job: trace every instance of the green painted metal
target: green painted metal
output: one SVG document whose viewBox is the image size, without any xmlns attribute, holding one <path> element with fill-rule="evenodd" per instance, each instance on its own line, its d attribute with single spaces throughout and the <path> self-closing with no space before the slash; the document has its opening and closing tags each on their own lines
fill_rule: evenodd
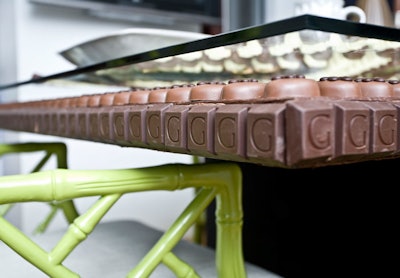
<svg viewBox="0 0 400 278">
<path fill-rule="evenodd" d="M 41 171 L 53 155 L 56 159 L 56 167 L 60 169 L 68 169 L 67 158 L 67 148 L 65 144 L 61 142 L 29 142 L 27 143 L 18 143 L 0 144 L 0 157 L 5 155 L 23 153 L 44 152 L 44 156 L 35 166 L 31 171 L 31 173 Z M 47 217 L 40 223 L 39 223 L 34 231 L 35 234 L 45 232 L 47 228 L 55 216 L 58 210 L 62 211 L 68 223 L 71 223 L 79 215 L 72 200 L 68 200 L 64 202 L 57 202 L 49 203 L 50 207 L 50 211 Z M 3 216 L 12 208 L 12 204 L 0 205 L 0 215 Z"/>
<path fill-rule="evenodd" d="M 18 175 L 0 177 L 0 204 L 24 202 L 61 202 L 89 196 L 100 196 L 91 208 L 76 218 L 70 225 L 64 236 L 51 251 L 47 253 L 11 224 L 0 216 L 0 239 L 26 259 L 51 277 L 80 277 L 75 273 L 61 264 L 78 244 L 87 238 L 102 218 L 123 194 L 146 191 L 159 190 L 175 191 L 190 188 L 196 189 L 196 196 L 148 253 L 127 275 L 127 277 L 148 277 L 159 264 L 163 263 L 173 271 L 177 277 L 199 277 L 195 269 L 173 253 L 174 246 L 180 241 L 191 226 L 195 225 L 198 219 L 214 198 L 216 199 L 217 233 L 216 267 L 219 278 L 241 278 L 246 276 L 242 251 L 242 220 L 243 216 L 241 200 L 242 184 L 242 178 L 240 169 L 235 163 L 218 163 L 214 164 L 172 164 L 133 169 L 101 170 L 73 170 L 61 169 Z"/>
</svg>

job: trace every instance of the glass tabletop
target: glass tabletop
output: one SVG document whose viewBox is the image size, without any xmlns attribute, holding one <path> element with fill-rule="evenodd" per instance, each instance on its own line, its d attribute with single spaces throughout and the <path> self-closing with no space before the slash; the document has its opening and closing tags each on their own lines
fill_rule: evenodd
<svg viewBox="0 0 400 278">
<path fill-rule="evenodd" d="M 257 26 L 246 28 L 136 54 L 109 60 L 68 71 L 10 84 L 0 85 L 0 90 L 32 83 L 39 83 L 57 79 L 63 79 L 129 87 L 144 87 L 169 86 L 174 84 L 195 83 L 202 81 L 225 81 L 233 79 L 250 79 L 267 80 L 274 76 L 299 74 L 317 80 L 322 77 L 330 76 L 367 77 L 382 77 L 386 79 L 400 79 L 399 69 L 400 65 L 400 30 L 381 26 L 307 15 L 295 17 Z"/>
</svg>

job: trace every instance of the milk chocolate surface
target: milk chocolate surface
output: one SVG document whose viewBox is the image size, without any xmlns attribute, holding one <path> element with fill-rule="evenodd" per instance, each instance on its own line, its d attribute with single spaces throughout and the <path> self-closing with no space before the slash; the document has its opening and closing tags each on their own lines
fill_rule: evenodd
<svg viewBox="0 0 400 278">
<path fill-rule="evenodd" d="M 333 156 L 334 146 L 334 119 L 333 106 L 332 102 L 316 99 L 311 100 L 289 101 L 286 110 L 286 147 L 291 150 L 287 152 L 286 163 L 290 166 L 299 164 L 316 163 L 322 162 Z"/>
<path fill-rule="evenodd" d="M 199 85 L 192 88 L 190 93 L 190 97 L 189 97 L 191 101 L 213 101 L 220 100 L 221 98 L 222 88 L 223 90 L 224 86 L 225 85 L 216 83 L 204 84 L 200 83 Z"/>
<path fill-rule="evenodd" d="M 392 94 L 398 82 L 379 79 L 353 79 L 345 77 L 329 77 L 316 81 L 295 75 L 279 77 L 267 82 L 257 82 L 253 80 L 232 80 L 225 83 L 205 82 L 194 85 L 186 84 L 170 87 L 127 91 L 45 100 L 0 104 L 0 128 L 73 138 L 131 147 L 136 147 L 201 156 L 217 159 L 253 163 L 267 166 L 291 168 L 317 167 L 376 159 L 393 158 L 400 154 L 399 124 L 400 100 Z"/>
<path fill-rule="evenodd" d="M 177 105 L 173 106 L 165 112 L 165 145 L 166 149 L 173 151 L 188 152 L 187 143 L 187 121 L 188 111 L 192 108 L 188 105 Z"/>
<path fill-rule="evenodd" d="M 358 98 L 362 96 L 361 89 L 358 83 L 349 78 L 343 77 L 345 78 L 326 77 L 328 78 L 321 78 L 318 82 L 319 87 L 321 96 L 324 96 L 336 98 Z"/>
<path fill-rule="evenodd" d="M 284 123 L 286 104 L 280 103 L 272 103 L 268 105 L 258 104 L 251 105 L 247 114 L 246 132 L 247 136 L 246 141 L 246 157 L 251 161 L 257 163 L 261 163 L 264 161 L 276 161 L 277 164 L 284 165 L 285 161 L 285 134 Z"/>
<path fill-rule="evenodd" d="M 286 97 L 315 97 L 320 95 L 320 91 L 317 83 L 315 80 L 307 79 L 301 76 L 280 76 L 268 82 L 265 88 L 265 97 L 281 98 Z"/>
<path fill-rule="evenodd" d="M 145 104 L 149 102 L 149 98 L 150 92 L 149 90 L 138 90 L 140 91 L 135 91 L 130 93 L 129 96 L 127 103 L 132 104 Z"/>
<path fill-rule="evenodd" d="M 370 115 L 370 111 L 368 107 L 364 105 L 364 103 L 357 101 L 338 101 L 333 103 L 335 116 L 335 147 L 334 158 L 342 159 L 343 157 L 368 155 L 369 151 L 371 128 Z"/>
<path fill-rule="evenodd" d="M 266 85 L 265 83 L 257 82 L 253 81 L 239 80 L 233 80 L 222 89 L 221 100 L 239 100 L 254 99 L 261 98 L 264 94 L 264 89 Z"/>
</svg>

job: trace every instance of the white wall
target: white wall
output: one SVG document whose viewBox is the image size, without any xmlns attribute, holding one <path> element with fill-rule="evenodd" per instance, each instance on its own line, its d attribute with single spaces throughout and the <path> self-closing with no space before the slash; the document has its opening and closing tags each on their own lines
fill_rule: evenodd
<svg viewBox="0 0 400 278">
<path fill-rule="evenodd" d="M 123 29 L 138 26 L 122 22 L 102 20 L 84 15 L 80 12 L 69 9 L 36 5 L 30 3 L 26 0 L 18 0 L 14 1 L 0 0 L 0 8 L 7 8 L 11 12 L 16 12 L 11 16 L 0 18 L 0 26 L 12 26 L 16 31 L 11 35 L 7 32 L 0 32 L 0 42 L 4 46 L 0 48 L 0 55 L 7 55 L 7 51 L 15 50 L 15 59 L 7 60 L 0 60 L 0 73 L 16 65 L 16 74 L 19 81 L 30 79 L 33 74 L 48 75 L 75 68 L 57 53 L 76 44 Z M 134 148 L 123 148 L 112 145 L 18 132 L 5 131 L 3 135 L 3 141 L 62 141 L 66 143 L 69 151 L 68 156 L 70 169 L 111 169 L 148 166 L 174 162 L 191 163 L 191 156 Z M 171 220 L 180 212 L 192 195 L 192 190 L 172 193 L 157 192 L 132 194 L 124 197 L 111 211 L 105 218 L 132 218 L 144 221 L 148 224 L 161 229 L 166 228 Z M 50 83 L 49 85 L 27 85 L 18 88 L 17 93 L 13 90 L 2 92 L 2 99 L 11 99 L 17 96 L 19 101 L 48 98 L 52 98 L 89 93 L 104 92 L 113 89 L 101 86 L 70 86 L 66 84 L 59 86 Z M 25 204 L 22 209 L 22 228 L 26 231 L 32 231 L 36 223 L 44 213 L 45 209 L 40 204 Z M 5 167 L 7 173 L 18 172 L 28 172 L 32 167 L 32 161 L 36 156 L 24 155 L 16 162 L 8 163 Z M 184 26 L 176 26 L 177 30 L 196 31 L 197 26 L 188 24 Z M 50 228 L 53 229 L 64 225 L 64 220 L 60 215 Z M 80 209 L 87 207 L 88 201 L 78 203 Z M 1 82 L 15 82 L 7 77 L 6 80 L 0 78 Z M 16 5 L 14 9 L 7 5 Z M 144 25 L 141 27 L 154 27 Z"/>
</svg>

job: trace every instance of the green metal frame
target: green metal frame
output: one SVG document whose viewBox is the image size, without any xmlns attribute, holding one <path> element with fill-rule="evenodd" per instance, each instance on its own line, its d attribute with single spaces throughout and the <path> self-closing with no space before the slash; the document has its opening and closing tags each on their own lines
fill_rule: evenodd
<svg viewBox="0 0 400 278">
<path fill-rule="evenodd" d="M 67 149 L 66 144 L 59 142 L 30 142 L 28 143 L 20 143 L 0 144 L 0 157 L 9 154 L 29 153 L 38 152 L 44 152 L 44 156 L 35 166 L 31 171 L 31 173 L 41 171 L 53 155 L 56 157 L 56 169 L 68 169 L 67 158 Z M 68 223 L 71 223 L 79 215 L 72 200 L 68 200 L 63 202 L 52 202 L 48 203 L 50 206 L 50 212 L 42 222 L 38 224 L 34 232 L 36 234 L 45 232 L 58 210 L 62 211 Z M 12 203 L 0 205 L 0 216 L 5 216 L 9 212 L 13 205 Z"/>
<path fill-rule="evenodd" d="M 246 277 L 242 249 L 242 227 L 243 221 L 242 202 L 242 175 L 239 167 L 233 163 L 217 163 L 215 164 L 172 164 L 133 169 L 101 170 L 75 170 L 59 169 L 28 174 L 0 177 L 0 204 L 24 202 L 62 202 L 79 198 L 93 196 L 99 196 L 98 200 L 85 212 L 79 216 L 72 222 L 64 235 L 51 251 L 46 252 L 26 235 L 5 219 L 0 216 L 0 239 L 27 260 L 47 274 L 52 277 L 78 277 L 80 275 L 65 267 L 62 263 L 78 244 L 84 240 L 95 228 L 107 212 L 124 194 L 136 192 L 159 190 L 175 191 L 190 188 L 196 189 L 196 196 L 178 217 L 154 246 L 138 264 L 128 273 L 126 277 L 148 277 L 161 262 L 168 267 L 179 277 L 199 277 L 195 269 L 173 253 L 173 248 L 180 241 L 191 226 L 195 225 L 198 219 L 215 197 L 216 201 L 216 224 L 217 228 L 216 269 L 220 278 L 239 278 Z"/>
</svg>

